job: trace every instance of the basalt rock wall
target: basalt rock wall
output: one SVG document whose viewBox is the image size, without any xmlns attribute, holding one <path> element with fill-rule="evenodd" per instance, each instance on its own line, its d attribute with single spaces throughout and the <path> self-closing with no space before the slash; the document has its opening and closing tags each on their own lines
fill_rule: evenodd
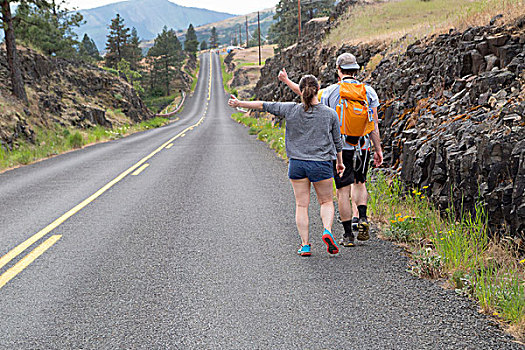
<svg viewBox="0 0 525 350">
<path fill-rule="evenodd" d="M 384 58 L 372 74 L 372 82 L 383 100 L 381 129 L 387 164 L 400 172 L 403 181 L 415 187 L 429 186 L 428 195 L 441 207 L 447 207 L 452 198 L 455 208 L 472 208 L 479 199 L 484 205 L 494 229 L 504 230 L 517 237 L 524 237 L 525 225 L 525 103 L 524 99 L 525 65 L 525 17 L 514 23 L 506 26 L 485 26 L 472 28 L 464 32 L 454 32 L 433 37 L 409 46 L 403 55 Z"/>
<path fill-rule="evenodd" d="M 464 32 L 451 32 L 430 37 L 411 45 L 401 54 L 387 54 L 386 46 L 365 44 L 328 48 L 322 46 L 322 39 L 331 26 L 330 22 L 309 23 L 305 29 L 307 33 L 303 40 L 267 61 L 256 89 L 257 99 L 289 101 L 298 99 L 286 86 L 277 80 L 278 71 L 285 67 L 291 79 L 297 82 L 303 74 L 315 74 L 323 86 L 336 82 L 335 59 L 342 52 L 353 52 L 361 66 L 366 66 L 372 57 L 380 53 L 383 58 L 373 72 L 365 72 L 362 78 L 375 88 L 382 103 L 380 110 L 380 128 L 385 157 L 385 165 L 397 173 L 407 185 L 422 188 L 428 186 L 427 196 L 443 209 L 454 203 L 454 207 L 472 209 L 479 199 L 484 204 L 493 231 L 503 231 L 519 239 L 525 237 L 525 121 L 524 117 L 525 17 L 513 23 L 499 26 L 491 25 L 472 28 Z"/>
<path fill-rule="evenodd" d="M 48 128 L 55 124 L 84 128 L 100 125 L 107 127 L 124 123 L 130 123 L 139 122 L 152 116 L 152 115 L 129 83 L 97 67 L 80 62 L 57 58 L 48 57 L 27 49 L 22 49 L 18 51 L 21 63 L 21 70 L 30 102 L 28 106 L 23 107 L 10 93 L 10 80 L 5 51 L 0 49 L 0 92 L 4 99 L 3 107 L 0 111 L 0 140 L 2 147 L 11 148 L 18 138 L 34 141 L 34 126 Z M 117 117 L 107 110 L 119 110 L 126 118 Z M 11 108 L 4 107 L 10 103 Z"/>
</svg>

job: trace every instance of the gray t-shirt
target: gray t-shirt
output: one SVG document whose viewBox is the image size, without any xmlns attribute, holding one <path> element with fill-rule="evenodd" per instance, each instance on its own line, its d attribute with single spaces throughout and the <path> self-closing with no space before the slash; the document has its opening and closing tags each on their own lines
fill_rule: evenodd
<svg viewBox="0 0 525 350">
<path fill-rule="evenodd" d="M 342 150 L 343 144 L 341 137 L 338 117 L 336 112 L 328 107 L 321 104 L 312 107 L 306 112 L 302 104 L 291 102 L 263 102 L 263 110 L 275 115 L 284 117 L 286 121 L 285 142 L 287 156 L 291 159 L 318 161 L 327 161 L 336 159 L 336 153 Z"/>
</svg>

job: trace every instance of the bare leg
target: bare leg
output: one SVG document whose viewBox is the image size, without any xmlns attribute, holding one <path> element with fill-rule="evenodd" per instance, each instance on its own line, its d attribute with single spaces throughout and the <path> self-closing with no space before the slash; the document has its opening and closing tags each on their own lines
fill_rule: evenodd
<svg viewBox="0 0 525 350">
<path fill-rule="evenodd" d="M 357 206 L 362 205 L 367 205 L 368 195 L 365 183 L 354 183 L 352 186 L 352 202 L 355 203 L 355 204 L 357 210 Z"/>
<path fill-rule="evenodd" d="M 316 192 L 318 200 L 320 204 L 320 213 L 324 228 L 331 232 L 334 216 L 334 212 L 333 193 L 332 178 L 320 181 L 313 183 L 314 188 Z"/>
<path fill-rule="evenodd" d="M 347 221 L 352 219 L 352 207 L 350 203 L 351 185 L 340 188 L 337 191 L 338 206 L 340 214 L 341 221 Z M 352 205 L 354 203 L 352 200 Z M 356 210 L 357 212 L 357 207 Z"/>
<path fill-rule="evenodd" d="M 296 202 L 296 223 L 299 234 L 303 245 L 309 244 L 309 225 L 308 208 L 310 200 L 310 182 L 306 177 L 305 179 L 295 180 L 290 180 L 293 188 Z"/>
<path fill-rule="evenodd" d="M 359 216 L 359 215 L 356 202 L 353 200 L 351 201 L 352 207 L 352 211 L 353 217 L 354 217 L 358 218 Z M 351 185 L 352 187 L 354 186 L 352 185 Z"/>
</svg>

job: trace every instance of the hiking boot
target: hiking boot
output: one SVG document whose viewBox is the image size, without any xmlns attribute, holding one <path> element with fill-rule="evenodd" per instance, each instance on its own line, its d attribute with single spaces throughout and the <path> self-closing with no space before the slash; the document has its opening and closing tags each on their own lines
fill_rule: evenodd
<svg viewBox="0 0 525 350">
<path fill-rule="evenodd" d="M 353 217 L 352 222 L 352 231 L 354 232 L 358 232 L 358 225 L 359 219 L 357 217 Z"/>
<path fill-rule="evenodd" d="M 326 228 L 323 233 L 322 238 L 323 242 L 327 245 L 327 250 L 329 254 L 336 254 L 339 252 L 339 248 L 332 235 Z"/>
<path fill-rule="evenodd" d="M 311 246 L 309 245 L 300 245 L 302 246 L 298 249 L 297 254 L 301 256 L 310 256 L 311 254 Z"/>
<path fill-rule="evenodd" d="M 360 241 L 365 241 L 370 239 L 369 230 L 369 224 L 366 218 L 360 218 L 358 224 L 358 232 L 357 239 Z"/>
<path fill-rule="evenodd" d="M 339 244 L 345 247 L 351 247 L 355 246 L 354 239 L 354 235 L 352 234 L 349 236 L 345 234 L 344 233 L 340 241 L 339 240 Z"/>
</svg>

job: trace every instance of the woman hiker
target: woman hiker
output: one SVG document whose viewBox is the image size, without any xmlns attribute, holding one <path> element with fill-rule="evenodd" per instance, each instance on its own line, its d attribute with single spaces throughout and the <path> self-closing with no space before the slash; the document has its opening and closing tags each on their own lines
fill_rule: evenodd
<svg viewBox="0 0 525 350">
<path fill-rule="evenodd" d="M 297 253 L 302 256 L 311 256 L 311 246 L 309 240 L 309 225 L 308 208 L 310 200 L 310 186 L 312 182 L 321 207 L 320 213 L 324 228 L 322 239 L 327 246 L 328 254 L 338 254 L 339 248 L 331 233 L 334 216 L 333 189 L 333 176 L 340 176 L 345 170 L 342 158 L 342 141 L 337 113 L 332 109 L 319 103 L 317 96 L 319 89 L 319 83 L 313 75 L 306 75 L 299 81 L 299 87 L 302 93 L 302 103 L 285 102 L 241 101 L 232 96 L 228 102 L 229 106 L 262 110 L 286 118 L 286 132 L 285 143 L 289 164 L 288 174 L 294 191 L 296 204 L 296 224 L 302 243 Z M 336 159 L 335 175 L 332 161 Z"/>
</svg>

